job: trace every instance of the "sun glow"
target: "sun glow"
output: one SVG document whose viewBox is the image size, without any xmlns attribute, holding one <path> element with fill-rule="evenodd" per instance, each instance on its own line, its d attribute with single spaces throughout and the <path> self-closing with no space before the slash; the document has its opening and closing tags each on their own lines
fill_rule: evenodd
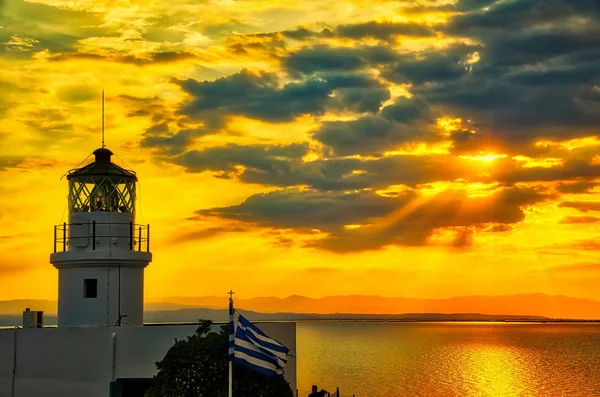
<svg viewBox="0 0 600 397">
<path fill-rule="evenodd" d="M 488 154 L 482 154 L 474 156 L 458 156 L 461 158 L 477 161 L 484 162 L 488 163 L 500 158 L 505 158 L 508 156 L 505 154 L 500 154 L 490 153 Z"/>
</svg>

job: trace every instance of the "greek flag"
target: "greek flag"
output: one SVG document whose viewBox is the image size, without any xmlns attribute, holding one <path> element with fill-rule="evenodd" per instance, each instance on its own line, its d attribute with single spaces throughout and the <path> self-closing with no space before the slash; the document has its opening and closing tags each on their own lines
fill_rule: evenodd
<svg viewBox="0 0 600 397">
<path fill-rule="evenodd" d="M 289 349 L 277 341 L 270 338 L 254 325 L 240 314 L 233 309 L 233 302 L 231 299 L 229 311 L 230 315 L 229 332 L 229 361 L 246 367 L 257 372 L 270 376 L 283 377 L 287 360 Z"/>
</svg>

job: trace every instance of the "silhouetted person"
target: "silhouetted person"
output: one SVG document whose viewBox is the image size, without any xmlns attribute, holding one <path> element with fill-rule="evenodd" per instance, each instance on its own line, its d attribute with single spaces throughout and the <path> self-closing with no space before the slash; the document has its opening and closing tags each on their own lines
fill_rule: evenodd
<svg viewBox="0 0 600 397">
<path fill-rule="evenodd" d="M 321 391 L 317 391 L 318 389 L 319 388 L 315 385 L 313 385 L 312 388 L 312 393 L 307 397 L 324 397 L 327 395 L 327 391 L 323 389 Z"/>
</svg>

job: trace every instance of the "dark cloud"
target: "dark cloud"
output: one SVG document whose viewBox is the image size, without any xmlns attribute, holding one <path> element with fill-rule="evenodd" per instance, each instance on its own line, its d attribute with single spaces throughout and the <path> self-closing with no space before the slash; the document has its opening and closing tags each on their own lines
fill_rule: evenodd
<svg viewBox="0 0 600 397">
<path fill-rule="evenodd" d="M 445 4 L 441 5 L 437 2 L 432 0 L 430 1 L 421 1 L 416 5 L 405 6 L 401 7 L 402 14 L 416 14 L 432 12 L 448 12 L 452 13 L 457 12 L 463 12 L 476 11 L 487 7 L 494 4 L 497 0 L 459 0 L 453 4 Z"/>
<path fill-rule="evenodd" d="M 37 139 L 45 141 L 50 140 L 54 140 L 70 136 L 73 130 L 73 125 L 70 119 L 70 113 L 65 107 L 53 106 L 38 109 L 34 112 L 30 112 L 26 119 L 20 120 L 24 123 L 40 133 Z"/>
<path fill-rule="evenodd" d="M 580 240 L 573 242 L 570 246 L 571 248 L 580 249 L 588 251 L 595 251 L 600 250 L 600 242 L 597 240 Z"/>
<path fill-rule="evenodd" d="M 84 60 L 107 61 L 130 64 L 138 66 L 143 66 L 153 64 L 168 63 L 172 63 L 190 59 L 195 59 L 198 55 L 184 51 L 164 51 L 150 53 L 139 56 L 127 55 L 120 55 L 116 54 L 112 55 L 103 55 L 91 53 L 79 53 L 75 52 L 71 53 L 65 53 L 54 55 L 48 58 L 49 61 L 58 62 L 77 60 Z"/>
<path fill-rule="evenodd" d="M 600 183 L 596 182 L 584 181 L 580 181 L 571 183 L 568 184 L 564 183 L 560 183 L 557 188 L 558 191 L 562 193 L 573 194 L 579 194 L 590 193 L 590 191 L 600 184 Z"/>
<path fill-rule="evenodd" d="M 142 132 L 142 138 L 140 142 L 141 147 L 156 149 L 161 153 L 171 155 L 175 155 L 179 154 L 185 150 L 185 148 L 193 142 L 194 138 L 211 134 L 211 131 L 203 128 L 189 129 L 182 129 L 175 133 L 171 132 L 167 122 L 156 124 Z"/>
<path fill-rule="evenodd" d="M 459 228 L 457 234 L 449 245 L 457 247 L 464 247 L 472 243 L 470 231 L 464 227 L 481 227 L 490 223 L 517 223 L 525 218 L 524 208 L 550 198 L 533 189 L 505 189 L 486 197 L 469 197 L 465 191 L 445 191 L 422 203 L 416 200 L 401 207 L 384 222 L 366 227 L 345 231 L 314 242 L 314 246 L 338 252 L 350 252 L 377 249 L 389 245 L 426 245 L 436 228 Z"/>
<path fill-rule="evenodd" d="M 499 182 L 506 185 L 512 185 L 523 182 L 540 182 L 577 180 L 580 185 L 583 178 L 594 179 L 600 176 L 600 166 L 579 160 L 570 160 L 553 167 L 524 167 L 522 162 L 508 158 L 496 160 L 490 164 L 449 154 L 397 155 L 375 158 L 328 158 L 305 162 L 301 158 L 308 153 L 309 148 L 307 144 L 287 146 L 257 145 L 243 146 L 230 145 L 189 152 L 172 158 L 173 162 L 182 166 L 189 172 L 211 171 L 248 183 L 283 187 L 306 186 L 321 190 L 385 189 L 391 185 L 417 186 L 440 181 L 453 182 L 457 181 L 490 183 Z M 318 132 L 315 137 L 334 148 L 336 155 L 348 155 L 356 152 L 373 154 L 383 151 L 390 142 L 399 142 L 395 128 L 400 128 L 379 117 L 359 119 L 364 125 L 353 126 L 351 121 L 326 124 L 331 128 Z M 159 137 L 162 130 L 158 126 L 155 132 Z M 256 169 L 253 164 L 261 164 Z"/>
<path fill-rule="evenodd" d="M 444 49 L 401 55 L 396 62 L 383 67 L 383 76 L 394 82 L 413 84 L 412 93 L 420 96 L 431 106 L 446 114 L 472 120 L 485 126 L 477 135 L 467 131 L 453 133 L 456 153 L 462 150 L 476 151 L 488 149 L 491 142 L 496 150 L 518 154 L 531 150 L 531 144 L 538 139 L 564 140 L 596 134 L 600 119 L 600 93 L 596 88 L 600 82 L 597 71 L 600 67 L 600 21 L 597 2 L 585 0 L 580 2 L 561 0 L 538 1 L 520 0 L 497 2 L 487 10 L 471 9 L 452 18 L 448 26 L 447 34 L 466 36 L 477 44 L 453 45 Z"/>
<path fill-rule="evenodd" d="M 0 171 L 5 171 L 8 169 L 16 167 L 25 159 L 23 157 L 2 155 L 1 157 L 0 155 Z"/>
<path fill-rule="evenodd" d="M 467 248 L 472 246 L 473 242 L 474 231 L 466 229 L 468 230 L 458 230 L 454 238 L 451 243 L 451 246 L 455 248 Z"/>
<path fill-rule="evenodd" d="M 506 159 L 502 160 L 496 160 L 498 165 L 498 171 L 494 172 L 494 178 L 498 181 L 509 184 L 520 182 L 549 181 L 562 180 L 562 181 L 578 179 L 582 178 L 593 179 L 600 177 L 600 165 L 594 164 L 584 160 L 575 159 L 565 160 L 562 164 L 551 167 L 532 167 L 524 168 L 511 159 Z"/>
<path fill-rule="evenodd" d="M 179 113 L 195 120 L 202 121 L 206 127 L 219 129 L 224 127 L 226 115 L 239 115 L 272 122 L 289 122 L 302 115 L 309 114 L 316 115 L 323 114 L 326 109 L 342 109 L 360 111 L 377 111 L 381 103 L 389 98 L 389 91 L 370 75 L 355 73 L 327 73 L 299 82 L 292 82 L 281 86 L 276 76 L 269 73 L 253 73 L 247 70 L 243 70 L 239 73 L 212 81 L 199 82 L 192 79 L 184 80 L 172 79 L 173 83 L 178 85 L 190 95 L 190 99 L 180 108 Z"/>
<path fill-rule="evenodd" d="M 495 225 L 483 231 L 486 232 L 491 232 L 495 233 L 504 232 L 508 232 L 514 230 L 514 229 L 511 225 L 501 224 L 497 224 L 499 225 Z"/>
<path fill-rule="evenodd" d="M 319 130 L 314 133 L 313 137 L 322 143 L 332 148 L 335 155 L 342 156 L 357 154 L 382 155 L 386 151 L 401 143 L 414 139 L 414 131 L 404 128 L 392 123 L 384 118 L 377 116 L 367 116 L 351 121 L 335 121 L 323 123 Z"/>
<path fill-rule="evenodd" d="M 546 0 L 542 1 L 536 0 L 514 0 L 510 1 L 481 1 L 479 6 L 471 7 L 464 2 L 459 2 L 457 9 L 463 11 L 468 10 L 472 11 L 454 17 L 449 23 L 448 30 L 453 33 L 478 33 L 482 31 L 499 30 L 504 33 L 509 29 L 527 28 L 535 25 L 547 23 L 568 18 L 572 16 L 596 14 L 600 8 L 596 0 Z M 481 4 L 490 8 L 482 10 Z"/>
<path fill-rule="evenodd" d="M 396 99 L 393 105 L 389 105 L 382 109 L 381 115 L 388 120 L 403 124 L 411 124 L 418 121 L 423 121 L 431 124 L 435 123 L 435 117 L 432 111 L 426 102 L 421 98 L 412 96 L 411 98 L 401 97 Z"/>
<path fill-rule="evenodd" d="M 436 154 L 416 156 L 412 155 L 401 155 L 370 159 L 342 158 L 322 159 L 305 163 L 301 158 L 309 152 L 308 144 L 298 144 L 287 146 L 261 145 L 242 146 L 230 144 L 222 147 L 213 147 L 198 151 L 192 151 L 173 158 L 173 162 L 184 167 L 189 172 L 200 172 L 209 171 L 216 172 L 218 176 L 238 179 L 242 182 L 283 187 L 304 186 L 327 191 L 363 189 L 367 188 L 384 189 L 391 185 L 404 185 L 413 186 L 440 181 L 454 181 L 460 179 L 467 181 L 472 177 L 474 182 L 482 180 L 472 172 L 480 163 L 467 159 L 463 159 L 448 155 Z"/>
<path fill-rule="evenodd" d="M 325 122 L 313 133 L 312 137 L 328 147 L 328 155 L 344 156 L 357 154 L 368 155 L 380 155 L 395 148 L 404 143 L 417 141 L 424 142 L 430 142 L 442 139 L 435 127 L 433 113 L 426 103 L 418 97 L 408 98 L 397 98 L 394 104 L 382 108 L 379 114 L 365 116 L 354 120 Z"/>
<path fill-rule="evenodd" d="M 238 35 L 234 39 L 241 40 L 233 45 L 236 52 L 246 52 L 246 46 L 250 44 L 264 49 L 269 48 L 273 49 L 272 45 L 276 43 L 278 47 L 285 47 L 285 39 L 289 39 L 297 41 L 307 41 L 322 38 L 339 38 L 357 40 L 357 41 L 368 38 L 379 40 L 383 42 L 391 42 L 402 37 L 431 37 L 436 35 L 435 29 L 429 25 L 410 22 L 384 22 L 371 21 L 363 23 L 338 25 L 336 28 L 326 28 L 319 31 L 315 31 L 302 27 L 292 30 L 264 33 L 254 33 Z M 317 47 L 321 51 L 328 47 Z M 333 48 L 329 49 L 333 52 Z"/>
<path fill-rule="evenodd" d="M 0 22 L 0 43 L 15 43 L 0 46 L 0 54 L 6 57 L 19 58 L 30 58 L 33 53 L 47 49 L 52 52 L 64 52 L 75 51 L 74 47 L 77 41 L 90 37 L 113 36 L 117 35 L 108 27 L 103 26 L 103 14 L 56 7 L 40 3 L 17 0 L 4 0 Z"/>
<path fill-rule="evenodd" d="M 119 99 L 123 102 L 126 107 L 130 109 L 127 114 L 127 117 L 142 117 L 151 116 L 151 120 L 156 123 L 159 123 L 167 121 L 172 121 L 171 111 L 166 106 L 163 99 L 156 96 L 152 97 L 138 97 L 127 95 L 119 95 Z"/>
<path fill-rule="evenodd" d="M 173 162 L 186 168 L 187 172 L 200 172 L 209 171 L 216 172 L 219 177 L 228 178 L 240 175 L 239 167 L 243 167 L 242 175 L 250 175 L 248 182 L 252 182 L 253 176 L 257 181 L 261 175 L 275 175 L 288 172 L 294 161 L 298 161 L 308 153 L 308 144 L 295 144 L 278 146 L 258 145 L 242 146 L 234 144 L 229 144 L 222 147 L 213 147 L 198 151 L 190 151 L 173 158 Z"/>
<path fill-rule="evenodd" d="M 480 45 L 469 45 L 462 44 L 455 45 L 443 50 L 429 51 L 424 53 L 410 54 L 400 56 L 397 63 L 384 69 L 383 76 L 391 81 L 403 84 L 411 83 L 417 85 L 432 82 L 441 83 L 447 81 L 455 81 L 460 78 L 469 74 L 470 65 L 467 62 L 470 55 L 481 49 Z"/>
<path fill-rule="evenodd" d="M 16 169 L 21 170 L 27 170 L 27 171 L 53 167 L 57 166 L 57 161 L 52 159 L 47 159 L 40 157 L 28 157 L 16 155 L 0 155 L 0 171 L 7 171 Z M 0 240 L 3 238 L 9 238 L 0 236 Z M 1 188 L 0 192 L 2 192 Z"/>
<path fill-rule="evenodd" d="M 264 194 L 253 195 L 246 199 L 242 204 L 230 207 L 214 208 L 196 211 L 197 215 L 210 216 L 217 216 L 257 224 L 262 226 L 283 229 L 307 230 L 316 229 L 329 232 L 342 230 L 347 225 L 362 223 L 373 217 L 379 217 L 387 215 L 396 209 L 401 199 L 380 196 L 371 192 L 346 193 L 342 192 L 323 193 L 311 190 L 286 189 Z M 406 192 L 404 200 L 409 200 L 415 194 Z"/>
<path fill-rule="evenodd" d="M 434 36 L 435 32 L 431 27 L 416 23 L 404 23 L 382 22 L 371 21 L 366 23 L 342 25 L 338 26 L 335 30 L 337 36 L 347 38 L 358 40 L 366 38 L 371 38 L 386 41 L 393 41 L 399 36 L 406 36 L 427 37 Z"/>
<path fill-rule="evenodd" d="M 582 212 L 595 211 L 600 211 L 600 202 L 592 201 L 564 201 L 558 204 L 559 207 L 570 208 L 576 209 Z"/>
<path fill-rule="evenodd" d="M 440 228 L 480 227 L 490 223 L 516 223 L 525 219 L 523 208 L 550 198 L 537 190 L 511 188 L 499 191 L 487 197 L 469 197 L 466 192 L 449 190 L 429 198 L 412 191 L 405 191 L 394 197 L 387 197 L 368 191 L 354 193 L 332 192 L 327 193 L 310 190 L 289 189 L 251 196 L 242 203 L 236 206 L 198 210 L 197 214 L 205 216 L 217 216 L 267 227 L 300 231 L 315 229 L 327 233 L 327 237 L 311 241 L 310 245 L 316 247 L 337 252 L 347 252 L 378 249 L 386 245 L 423 245 L 427 243 L 434 230 Z M 459 229 L 459 235 L 453 242 L 459 246 L 470 244 L 469 230 Z M 347 228 L 346 225 L 363 225 L 358 228 Z"/>
<path fill-rule="evenodd" d="M 175 244 L 179 244 L 191 241 L 205 240 L 219 236 L 225 233 L 235 233 L 248 231 L 248 229 L 243 227 L 239 225 L 230 225 L 226 226 L 217 226 L 201 228 L 176 234 L 170 241 Z"/>
<path fill-rule="evenodd" d="M 313 47 L 305 48 L 292 53 L 282 59 L 282 65 L 287 72 L 293 75 L 312 74 L 318 72 L 329 72 L 334 71 L 349 72 L 362 69 L 368 66 L 375 67 L 375 66 L 387 64 L 397 59 L 398 55 L 391 49 L 385 46 L 369 46 L 354 48 L 333 48 L 328 46 L 321 45 Z"/>
<path fill-rule="evenodd" d="M 585 224 L 596 223 L 600 221 L 600 218 L 589 216 L 583 216 L 579 217 L 575 216 L 568 216 L 570 217 L 566 217 L 560 221 L 560 224 Z"/>
</svg>

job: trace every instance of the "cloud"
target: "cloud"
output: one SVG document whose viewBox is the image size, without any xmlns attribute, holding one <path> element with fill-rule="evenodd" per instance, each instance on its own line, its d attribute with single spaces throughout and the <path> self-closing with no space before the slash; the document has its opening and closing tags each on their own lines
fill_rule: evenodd
<svg viewBox="0 0 600 397">
<path fill-rule="evenodd" d="M 568 208 L 573 208 L 578 210 L 582 212 L 595 211 L 600 211 L 600 202 L 590 201 L 564 201 L 558 204 L 559 207 Z"/>
<path fill-rule="evenodd" d="M 273 122 L 279 122 L 290 121 L 303 114 L 322 113 L 332 88 L 326 81 L 312 80 L 301 83 L 291 83 L 279 88 L 276 76 L 267 72 L 253 73 L 247 70 L 241 72 L 212 82 L 199 82 L 192 79 L 184 80 L 172 79 L 173 83 L 178 85 L 191 96 L 192 100 L 184 105 L 180 112 L 194 119 L 201 119 L 208 116 L 209 112 L 218 112 L 222 114 L 235 114 Z"/>
<path fill-rule="evenodd" d="M 501 224 L 497 224 L 499 225 L 495 225 L 483 231 L 486 232 L 491 232 L 495 233 L 502 232 L 508 232 L 514 230 L 514 227 L 510 226 L 512 225 Z"/>
<path fill-rule="evenodd" d="M 577 181 L 579 182 L 568 183 L 568 184 L 564 183 L 560 183 L 557 188 L 558 191 L 562 193 L 573 194 L 579 194 L 590 193 L 590 191 L 600 184 L 600 183 L 587 181 Z"/>
<path fill-rule="evenodd" d="M 575 216 L 569 216 L 560 221 L 560 224 L 585 224 L 596 223 L 600 221 L 600 218 L 596 217 L 588 216 L 583 216 L 579 217 Z"/>
<path fill-rule="evenodd" d="M 532 189 L 511 188 L 498 191 L 487 197 L 469 197 L 465 191 L 449 190 L 428 198 L 415 191 L 405 191 L 393 197 L 385 197 L 369 191 L 352 193 L 289 189 L 251 196 L 239 205 L 199 210 L 197 214 L 205 216 L 215 216 L 277 229 L 293 229 L 300 232 L 316 229 L 327 234 L 324 238 L 315 239 L 308 245 L 336 252 L 349 252 L 378 249 L 387 245 L 426 245 L 435 229 L 453 227 L 479 227 L 491 223 L 511 224 L 521 222 L 525 216 L 523 208 L 545 200 L 551 197 Z M 452 244 L 461 247 L 470 245 L 472 237 L 469 230 L 461 229 Z M 361 226 L 348 228 L 349 224 Z"/>
<path fill-rule="evenodd" d="M 517 1 L 483 1 L 476 7 L 470 7 L 465 4 L 468 2 L 458 2 L 462 12 L 466 10 L 472 11 L 455 16 L 448 25 L 447 31 L 454 33 L 487 33 L 492 30 L 498 30 L 504 32 L 508 29 L 512 30 L 544 24 L 559 20 L 563 20 L 573 16 L 598 14 L 598 4 L 593 0 L 580 0 L 576 1 L 566 0 L 547 0 L 543 1 L 533 0 L 519 0 Z M 482 5 L 490 7 L 482 10 Z"/>
<path fill-rule="evenodd" d="M 187 118 L 189 122 L 197 122 L 193 128 L 181 127 L 179 131 L 174 131 L 162 120 L 148 129 L 143 135 L 141 144 L 145 147 L 165 150 L 171 154 L 183 153 L 194 138 L 224 132 L 228 116 L 238 115 L 274 123 L 291 121 L 303 115 L 317 115 L 324 114 L 326 110 L 365 112 L 378 112 L 382 103 L 390 98 L 389 90 L 371 75 L 358 73 L 327 73 L 299 82 L 293 82 L 281 85 L 276 75 L 264 72 L 253 72 L 245 69 L 240 72 L 214 81 L 180 80 L 175 78 L 170 81 L 179 86 L 190 96 L 177 112 L 177 116 Z"/>
<path fill-rule="evenodd" d="M 399 208 L 389 219 L 374 225 L 356 229 L 346 230 L 341 233 L 333 234 L 312 244 L 316 247 L 337 252 L 352 252 L 377 249 L 390 245 L 420 246 L 428 244 L 434 230 L 441 228 L 458 228 L 457 234 L 449 245 L 456 247 L 464 247 L 472 244 L 472 231 L 464 228 L 473 227 L 481 228 L 490 223 L 518 223 L 525 218 L 524 208 L 551 198 L 532 189 L 504 189 L 486 197 L 468 197 L 465 191 L 450 190 L 445 191 L 422 203 L 417 199 Z"/>
<path fill-rule="evenodd" d="M 559 165 L 551 167 L 544 167 L 540 166 L 534 167 L 523 167 L 511 159 L 507 159 L 499 162 L 503 167 L 498 167 L 498 171 L 494 173 L 494 178 L 498 181 L 509 184 L 520 182 L 549 181 L 562 180 L 562 181 L 578 179 L 582 178 L 589 179 L 600 177 L 600 165 L 591 163 L 584 160 L 576 159 L 570 159 L 565 161 Z"/>
<path fill-rule="evenodd" d="M 249 229 L 243 227 L 239 225 L 229 225 L 227 226 L 215 226 L 211 227 L 199 228 L 181 233 L 176 234 L 171 240 L 172 243 L 179 244 L 191 241 L 199 241 L 208 239 L 216 237 L 221 235 L 225 233 L 233 233 L 244 232 Z"/>
<path fill-rule="evenodd" d="M 23 157 L 14 156 L 0 155 L 0 171 L 5 171 L 11 168 L 14 168 L 18 166 L 24 159 Z"/>
<path fill-rule="evenodd" d="M 143 66 L 153 64 L 171 63 L 198 58 L 198 56 L 190 52 L 184 51 L 160 51 L 158 52 L 152 52 L 140 55 L 124 55 L 112 54 L 108 55 L 92 53 L 78 52 L 56 54 L 49 57 L 48 60 L 52 62 L 61 62 L 77 60 L 108 61 L 128 64 L 132 64 L 138 66 Z"/>
<path fill-rule="evenodd" d="M 342 156 L 357 154 L 368 155 L 381 155 L 403 143 L 419 141 L 430 141 L 441 140 L 433 127 L 434 119 L 431 111 L 425 102 L 417 98 L 406 98 L 402 97 L 396 99 L 394 104 L 386 106 L 376 115 L 370 115 L 348 121 L 332 121 L 322 123 L 318 130 L 313 133 L 313 138 L 328 146 L 331 150 L 331 154 Z"/>
<path fill-rule="evenodd" d="M 511 153 L 526 153 L 534 142 L 541 139 L 562 140 L 587 136 L 593 133 L 600 121 L 600 96 L 593 87 L 598 84 L 597 71 L 600 64 L 600 19 L 596 2 L 585 0 L 581 2 L 554 0 L 547 2 L 523 0 L 495 3 L 487 10 L 478 10 L 470 4 L 470 11 L 454 16 L 449 23 L 445 33 L 467 38 L 476 44 L 456 44 L 449 47 L 399 55 L 397 61 L 384 65 L 382 76 L 394 82 L 414 85 L 410 93 L 421 96 L 430 106 L 447 115 L 473 120 L 478 125 L 477 134 L 454 133 L 455 146 L 477 152 L 493 145 L 496 150 Z"/>
<path fill-rule="evenodd" d="M 0 53 L 7 57 L 18 58 L 30 58 L 32 54 L 46 49 L 52 52 L 67 52 L 75 50 L 75 44 L 80 40 L 88 37 L 109 36 L 114 34 L 109 27 L 102 26 L 104 22 L 102 14 L 94 12 L 80 11 L 33 2 L 18 0 L 5 0 L 2 9 L 2 14 L 0 34 L 0 43 L 6 43 L 0 46 Z"/>
<path fill-rule="evenodd" d="M 173 163 L 184 167 L 189 172 L 199 172 L 210 171 L 217 172 L 218 177 L 231 178 L 242 173 L 250 172 L 254 175 L 271 175 L 286 171 L 290 166 L 290 161 L 298 161 L 307 154 L 309 149 L 308 144 L 275 145 L 271 146 L 258 144 L 245 146 L 231 144 L 221 147 L 214 147 L 193 151 L 189 151 L 174 158 Z M 239 170 L 244 167 L 244 171 Z"/>
<path fill-rule="evenodd" d="M 429 26 L 417 23 L 404 23 L 382 22 L 371 21 L 366 23 L 339 25 L 335 30 L 337 37 L 350 38 L 356 40 L 371 38 L 387 41 L 392 41 L 399 36 L 430 37 L 435 35 L 435 31 Z"/>
<path fill-rule="evenodd" d="M 303 48 L 297 51 L 291 53 L 282 59 L 282 66 L 289 73 L 293 75 L 308 75 L 319 72 L 346 72 L 360 70 L 368 66 L 375 67 L 375 66 L 388 64 L 399 58 L 398 55 L 390 48 L 386 46 L 368 46 L 353 48 L 344 48 L 346 47 L 334 48 L 323 45 L 319 45 L 307 48 Z"/>
<path fill-rule="evenodd" d="M 27 118 L 23 119 L 22 122 L 40 133 L 37 138 L 41 140 L 54 140 L 67 137 L 71 134 L 73 127 L 69 110 L 63 106 L 53 106 L 40 107 L 36 110 L 29 113 Z"/>
<path fill-rule="evenodd" d="M 368 154 L 381 154 L 396 143 L 405 141 L 411 138 L 410 134 L 405 133 L 395 134 L 396 130 L 393 124 L 384 118 L 373 116 L 368 116 L 352 121 L 339 121 L 325 122 L 313 136 L 317 140 L 333 148 L 336 155 Z"/>
<path fill-rule="evenodd" d="M 482 49 L 480 45 L 472 45 L 458 44 L 442 50 L 427 51 L 420 53 L 405 55 L 399 57 L 398 62 L 384 69 L 383 76 L 389 80 L 395 82 L 405 84 L 409 83 L 418 85 L 431 82 L 441 83 L 447 81 L 454 81 L 469 74 L 469 65 L 467 62 L 470 55 Z"/>
<path fill-rule="evenodd" d="M 473 243 L 473 239 L 474 231 L 466 229 L 468 230 L 458 230 L 454 238 L 451 243 L 451 246 L 455 248 L 464 248 L 471 247 Z"/>
<path fill-rule="evenodd" d="M 308 190 L 286 189 L 263 194 L 259 194 L 249 197 L 241 204 L 235 206 L 197 210 L 196 214 L 206 216 L 214 216 L 257 224 L 263 226 L 284 229 L 294 229 L 308 231 L 312 229 L 318 229 L 324 231 L 334 231 L 343 229 L 344 225 L 361 223 L 370 218 L 384 216 L 392 212 L 402 199 L 380 196 L 371 192 L 359 192 L 355 193 L 335 192 L 325 193 Z M 407 200 L 412 197 L 412 193 L 407 193 L 403 199 Z"/>
<path fill-rule="evenodd" d="M 577 240 L 569 245 L 571 249 L 572 248 L 580 250 L 593 251 L 600 250 L 600 243 L 596 240 Z"/>
<path fill-rule="evenodd" d="M 312 41 L 318 41 L 318 39 L 349 39 L 358 41 L 366 39 L 372 39 L 384 42 L 392 42 L 403 37 L 432 37 L 436 35 L 435 29 L 429 25 L 412 22 L 392 22 L 386 21 L 382 22 L 372 21 L 367 22 L 348 24 L 342 24 L 332 28 L 325 28 L 319 31 L 312 30 L 302 27 L 292 30 L 287 30 L 275 32 L 259 33 L 254 33 L 239 35 L 234 39 L 240 40 L 234 44 L 238 51 L 245 51 L 245 45 L 250 44 L 264 49 L 277 47 L 282 48 L 285 46 L 285 39 L 303 42 Z M 328 47 L 316 47 L 321 51 Z M 334 48 L 329 48 L 332 52 Z"/>
</svg>

